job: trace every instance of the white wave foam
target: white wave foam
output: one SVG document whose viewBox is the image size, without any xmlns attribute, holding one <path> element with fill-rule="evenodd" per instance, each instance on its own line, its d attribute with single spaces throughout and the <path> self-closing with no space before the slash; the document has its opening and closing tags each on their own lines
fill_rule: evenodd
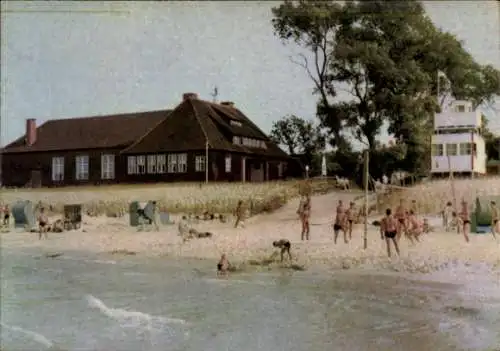
<svg viewBox="0 0 500 351">
<path fill-rule="evenodd" d="M 89 259 L 85 259 L 77 258 L 69 256 L 60 256 L 59 259 L 62 259 L 76 261 L 81 261 L 94 263 L 105 264 L 115 264 L 118 262 L 111 260 L 100 260 L 96 259 L 96 260 Z"/>
<path fill-rule="evenodd" d="M 91 295 L 87 295 L 86 297 L 89 307 L 97 309 L 101 312 L 108 317 L 116 320 L 120 322 L 126 323 L 137 324 L 145 323 L 149 325 L 160 324 L 174 324 L 189 325 L 189 323 L 182 319 L 172 318 L 161 316 L 155 316 L 145 313 L 138 311 L 128 311 L 124 309 L 118 308 L 112 308 L 105 305 L 103 301 Z"/>
<path fill-rule="evenodd" d="M 225 284 L 230 284 L 234 283 L 238 284 L 248 284 L 255 285 L 268 286 L 275 285 L 275 284 L 263 282 L 261 281 L 251 281 L 232 279 L 225 279 L 207 278 L 203 279 L 203 280 L 210 283 Z"/>
<path fill-rule="evenodd" d="M 11 326 L 0 322 L 0 324 L 3 328 L 16 332 L 18 332 L 25 335 L 29 337 L 34 341 L 48 348 L 50 348 L 54 346 L 53 342 L 43 335 L 33 331 L 28 330 L 18 326 Z"/>
</svg>

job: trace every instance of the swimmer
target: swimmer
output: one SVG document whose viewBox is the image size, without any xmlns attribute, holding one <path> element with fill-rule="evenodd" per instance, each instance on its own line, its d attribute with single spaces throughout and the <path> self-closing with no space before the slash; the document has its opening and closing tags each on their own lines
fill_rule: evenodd
<svg viewBox="0 0 500 351">
<path fill-rule="evenodd" d="M 469 211 L 468 204 L 464 199 L 462 202 L 461 212 L 460 210 L 459 216 L 461 220 L 463 225 L 462 228 L 464 237 L 467 243 L 468 241 L 469 243 L 469 239 L 468 235 L 470 230 L 470 215 Z"/>
<path fill-rule="evenodd" d="M 349 240 L 352 240 L 352 234 L 353 226 L 355 218 L 356 209 L 355 208 L 355 204 L 354 202 L 350 202 L 350 207 L 347 209 L 346 214 L 347 224 L 347 228 L 348 232 Z"/>
<path fill-rule="evenodd" d="M 222 254 L 220 259 L 217 265 L 217 275 L 220 276 L 226 276 L 228 272 L 230 265 L 230 264 L 225 254 Z"/>
<path fill-rule="evenodd" d="M 287 253 L 290 261 L 292 261 L 292 256 L 290 251 L 291 247 L 291 244 L 289 240 L 283 239 L 279 239 L 281 240 L 275 241 L 273 243 L 273 247 L 279 248 L 281 250 L 280 252 L 281 262 L 283 262 L 284 258 L 284 254 Z"/>
<path fill-rule="evenodd" d="M 398 227 L 401 225 L 399 220 L 398 220 L 392 215 L 392 211 L 388 208 L 386 211 L 386 215 L 381 221 L 380 231 L 385 237 L 387 248 L 388 257 L 391 257 L 391 252 L 390 243 L 391 239 L 393 243 L 398 256 L 400 255 L 399 247 L 398 246 L 397 239 Z"/>
<path fill-rule="evenodd" d="M 491 201 L 490 206 L 492 219 L 491 226 L 491 231 L 494 238 L 496 239 L 496 234 L 500 232 L 500 212 L 497 206 L 495 201 Z"/>
<path fill-rule="evenodd" d="M 338 205 L 336 211 L 336 215 L 333 227 L 334 231 L 334 242 L 336 245 L 338 237 L 340 231 L 342 231 L 344 236 L 344 242 L 348 244 L 346 229 L 347 225 L 347 221 L 346 212 L 343 205 L 343 201 L 339 199 Z"/>
<path fill-rule="evenodd" d="M 406 209 L 404 205 L 404 201 L 402 198 L 399 205 L 396 209 L 394 216 L 398 221 L 399 222 L 397 236 L 398 241 L 401 237 L 403 231 L 404 231 L 406 236 L 407 236 L 406 219 L 407 214 Z"/>
</svg>

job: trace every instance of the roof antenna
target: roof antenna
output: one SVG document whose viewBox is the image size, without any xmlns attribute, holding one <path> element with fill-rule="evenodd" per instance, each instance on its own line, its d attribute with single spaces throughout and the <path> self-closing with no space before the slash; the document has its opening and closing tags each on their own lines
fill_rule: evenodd
<svg viewBox="0 0 500 351">
<path fill-rule="evenodd" d="M 212 91 L 211 95 L 213 99 L 214 104 L 215 103 L 217 102 L 218 92 L 218 88 L 219 87 L 215 86 L 213 92 Z"/>
</svg>

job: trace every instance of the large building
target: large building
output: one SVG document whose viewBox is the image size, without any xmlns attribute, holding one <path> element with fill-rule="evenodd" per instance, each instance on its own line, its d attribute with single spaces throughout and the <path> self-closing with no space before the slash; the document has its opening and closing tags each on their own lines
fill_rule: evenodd
<svg viewBox="0 0 500 351">
<path fill-rule="evenodd" d="M 2 151 L 2 184 L 7 187 L 30 187 L 97 184 L 190 181 L 261 181 L 281 179 L 285 176 L 290 157 L 275 144 L 248 118 L 231 102 L 215 103 L 202 100 L 195 93 L 185 93 L 179 105 L 172 110 L 166 110 L 105 116 L 51 120 L 37 127 L 35 119 L 28 119 L 26 123 L 26 134 L 8 145 Z"/>
<path fill-rule="evenodd" d="M 443 176 L 448 175 L 452 172 L 458 175 L 484 175 L 486 172 L 486 163 L 487 159 L 485 141 L 481 135 L 482 121 L 482 114 L 478 109 L 474 110 L 471 102 L 463 101 L 454 101 L 448 108 L 435 115 L 434 122 L 434 133 L 432 137 L 432 155 L 431 174 L 438 176 Z"/>
</svg>

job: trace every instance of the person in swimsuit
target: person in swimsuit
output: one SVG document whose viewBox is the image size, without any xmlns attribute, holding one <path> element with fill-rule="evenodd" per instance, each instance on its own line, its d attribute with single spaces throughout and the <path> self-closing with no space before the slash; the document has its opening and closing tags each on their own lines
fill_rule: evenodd
<svg viewBox="0 0 500 351">
<path fill-rule="evenodd" d="M 235 211 L 236 221 L 235 220 L 234 228 L 237 228 L 239 224 L 243 224 L 244 214 L 244 210 L 243 201 L 241 200 L 239 200 Z"/>
<path fill-rule="evenodd" d="M 414 243 L 413 239 L 414 239 L 419 242 L 419 237 L 423 232 L 423 225 L 418 219 L 414 211 L 410 209 L 408 220 L 408 230 L 409 238 L 412 244 Z"/>
<path fill-rule="evenodd" d="M 495 201 L 491 201 L 490 206 L 491 214 L 492 218 L 491 227 L 491 231 L 494 238 L 496 239 L 496 234 L 500 232 L 500 212 L 497 206 Z"/>
<path fill-rule="evenodd" d="M 399 205 L 396 209 L 394 217 L 398 220 L 399 223 L 398 228 L 397 238 L 399 241 L 404 230 L 406 236 L 407 236 L 406 219 L 407 215 L 405 206 L 404 205 L 404 201 L 402 198 Z"/>
<path fill-rule="evenodd" d="M 464 237 L 467 243 L 468 241 L 469 243 L 469 239 L 468 235 L 470 230 L 470 215 L 468 207 L 468 203 L 464 200 L 462 202 L 462 206 L 461 211 L 459 214 L 459 216 L 461 220 L 463 225 L 462 228 Z"/>
<path fill-rule="evenodd" d="M 226 276 L 228 272 L 230 265 L 230 264 L 225 254 L 222 254 L 220 259 L 217 265 L 217 275 L 220 276 Z"/>
<path fill-rule="evenodd" d="M 390 241 L 392 241 L 395 247 L 397 253 L 399 257 L 400 253 L 397 240 L 398 227 L 402 224 L 392 215 L 392 211 L 389 207 L 386 211 L 386 215 L 381 221 L 380 229 L 382 234 L 384 235 L 386 241 L 388 257 L 391 257 Z"/>
<path fill-rule="evenodd" d="M 347 228 L 348 232 L 349 240 L 352 240 L 352 234 L 353 226 L 355 218 L 356 211 L 355 204 L 354 202 L 350 202 L 350 205 L 346 212 L 347 224 Z"/>
<path fill-rule="evenodd" d="M 9 206 L 7 205 L 5 205 L 3 209 L 3 216 L 2 221 L 3 219 L 3 225 L 8 227 L 10 218 L 10 213 Z"/>
<path fill-rule="evenodd" d="M 347 218 L 345 209 L 342 200 L 339 200 L 338 205 L 336 210 L 336 214 L 335 221 L 333 226 L 334 232 L 334 242 L 336 245 L 338 237 L 340 231 L 342 231 L 344 236 L 344 242 L 348 244 L 346 228 L 347 228 Z"/>
<path fill-rule="evenodd" d="M 446 204 L 445 208 L 444 208 L 442 213 L 443 219 L 443 226 L 445 229 L 445 231 L 449 231 L 451 226 L 452 219 L 453 207 L 452 203 L 449 200 Z"/>
<path fill-rule="evenodd" d="M 280 250 L 281 263 L 284 259 L 284 254 L 287 253 L 290 261 L 292 261 L 292 256 L 290 251 L 291 247 L 291 244 L 289 240 L 283 239 L 279 239 L 281 240 L 275 241 L 273 243 L 273 247 L 281 249 Z"/>
<path fill-rule="evenodd" d="M 38 218 L 39 230 L 39 240 L 41 240 L 42 236 L 42 232 L 46 240 L 47 238 L 48 240 L 48 234 L 47 234 L 49 227 L 48 218 L 43 207 L 42 208 L 41 206 L 40 211 Z"/>
<path fill-rule="evenodd" d="M 301 202 L 301 205 L 298 211 L 300 218 L 302 231 L 301 234 L 301 240 L 305 240 L 304 239 L 308 240 L 310 239 L 309 235 L 310 231 L 310 224 L 311 204 L 311 200 L 310 195 L 306 195 L 305 199 Z"/>
</svg>

